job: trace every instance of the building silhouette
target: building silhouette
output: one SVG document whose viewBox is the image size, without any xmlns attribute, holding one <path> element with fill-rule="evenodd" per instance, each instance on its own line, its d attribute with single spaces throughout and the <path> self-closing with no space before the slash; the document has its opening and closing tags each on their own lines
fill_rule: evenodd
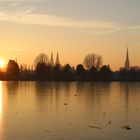
<svg viewBox="0 0 140 140">
<path fill-rule="evenodd" d="M 51 51 L 50 63 L 51 66 L 54 67 L 54 63 L 53 54 Z"/>
<path fill-rule="evenodd" d="M 129 56 L 128 48 L 127 47 L 126 58 L 124 66 L 125 69 L 128 70 L 130 69 L 130 65 Z"/>
<path fill-rule="evenodd" d="M 56 65 L 60 64 L 59 55 L 58 51 L 57 53 L 56 60 L 55 65 Z"/>
<path fill-rule="evenodd" d="M 56 60 L 54 64 L 53 53 L 51 51 L 51 54 L 49 64 L 53 67 L 59 64 L 60 64 L 59 55 L 59 53 L 57 51 Z"/>
</svg>

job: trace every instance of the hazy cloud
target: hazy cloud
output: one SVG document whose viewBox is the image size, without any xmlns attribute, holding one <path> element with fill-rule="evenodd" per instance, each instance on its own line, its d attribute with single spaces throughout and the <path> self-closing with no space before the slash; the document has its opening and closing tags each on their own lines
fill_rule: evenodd
<svg viewBox="0 0 140 140">
<path fill-rule="evenodd" d="M 104 21 L 96 20 L 79 20 L 65 17 L 49 15 L 41 14 L 36 14 L 32 12 L 33 10 L 34 9 L 30 9 L 22 12 L 16 12 L 18 11 L 12 12 L 0 11 L 0 21 L 5 21 L 17 23 L 28 24 L 44 25 L 49 26 L 62 27 L 77 28 L 88 29 L 111 30 L 117 30 L 121 27 L 119 25 L 113 22 Z"/>
<path fill-rule="evenodd" d="M 1 48 L 0 51 L 3 52 L 19 52 L 24 51 L 24 49 L 15 47 L 4 47 L 6 48 Z"/>
<path fill-rule="evenodd" d="M 129 29 L 132 30 L 130 29 L 135 30 L 140 30 L 140 25 L 137 25 L 133 26 L 129 26 L 124 29 Z"/>
<path fill-rule="evenodd" d="M 20 11 L 0 11 L 0 21 L 6 21 L 15 23 L 26 24 L 42 25 L 47 26 L 59 27 L 68 28 L 72 28 L 83 29 L 88 30 L 93 33 L 103 34 L 107 33 L 111 33 L 115 31 L 122 30 L 122 29 L 129 30 L 140 29 L 140 26 L 121 26 L 121 25 L 116 23 L 116 22 L 105 21 L 97 20 L 82 20 L 70 18 L 58 16 L 52 15 L 42 14 L 34 13 L 33 8 L 29 8 L 31 9 Z"/>
<path fill-rule="evenodd" d="M 34 2 L 38 1 L 40 2 L 43 1 L 51 1 L 49 0 L 0 0 L 2 2 L 23 2 L 34 1 L 32 2 L 36 1 Z"/>
</svg>

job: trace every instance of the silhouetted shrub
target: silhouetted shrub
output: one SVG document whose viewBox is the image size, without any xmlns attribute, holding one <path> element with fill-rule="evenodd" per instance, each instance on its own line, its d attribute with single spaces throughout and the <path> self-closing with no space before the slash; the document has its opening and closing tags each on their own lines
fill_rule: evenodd
<svg viewBox="0 0 140 140">
<path fill-rule="evenodd" d="M 72 74 L 72 69 L 70 65 L 68 64 L 66 64 L 62 69 L 63 76 L 68 77 Z"/>
<path fill-rule="evenodd" d="M 82 64 L 78 64 L 80 65 L 77 65 L 76 70 L 76 74 L 79 76 L 85 76 L 86 71 L 85 70 L 84 66 Z"/>
<path fill-rule="evenodd" d="M 89 71 L 89 75 L 93 77 L 97 77 L 98 76 L 98 72 L 96 68 L 94 67 L 92 67 Z"/>
<path fill-rule="evenodd" d="M 47 72 L 47 65 L 44 63 L 38 63 L 36 67 L 36 70 L 35 71 L 38 76 L 45 76 Z"/>
<path fill-rule="evenodd" d="M 105 78 L 109 77 L 108 78 L 111 76 L 112 72 L 109 65 L 103 65 L 100 69 L 100 75 L 103 77 L 107 77 Z"/>
<path fill-rule="evenodd" d="M 124 68 L 120 68 L 119 72 L 119 76 L 123 78 L 126 77 L 128 77 L 128 73 L 129 74 L 127 70 Z"/>
<path fill-rule="evenodd" d="M 61 65 L 60 64 L 56 64 L 53 69 L 55 75 L 60 75 L 61 71 Z"/>
<path fill-rule="evenodd" d="M 46 72 L 47 76 L 51 76 L 53 73 L 53 67 L 49 64 L 47 65 L 46 66 Z"/>
</svg>

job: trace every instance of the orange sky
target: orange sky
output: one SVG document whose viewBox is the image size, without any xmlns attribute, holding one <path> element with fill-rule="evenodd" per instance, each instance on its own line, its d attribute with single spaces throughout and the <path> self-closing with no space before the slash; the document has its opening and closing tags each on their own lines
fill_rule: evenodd
<svg viewBox="0 0 140 140">
<path fill-rule="evenodd" d="M 82 63 L 84 58 L 86 54 L 90 53 L 94 53 L 99 54 L 103 57 L 103 64 L 110 64 L 111 68 L 114 70 L 118 69 L 124 65 L 126 49 L 128 45 L 130 58 L 131 66 L 140 65 L 139 59 L 140 45 L 140 29 L 138 17 L 139 17 L 137 13 L 139 9 L 137 6 L 139 2 L 138 1 L 131 3 L 129 0 L 125 3 L 119 0 L 116 6 L 115 0 L 110 1 L 110 5 L 101 3 L 102 0 L 98 1 L 96 0 L 90 1 L 87 3 L 83 0 L 81 2 L 72 0 L 69 4 L 63 0 L 58 1 L 54 0 L 55 1 L 22 2 L 17 2 L 13 1 L 9 2 L 0 2 L 0 57 L 6 61 L 17 58 L 19 64 L 23 64 L 32 65 L 36 56 L 40 53 L 45 53 L 49 55 L 52 51 L 55 57 L 57 50 L 60 55 L 60 60 L 62 64 L 69 63 L 74 66 L 79 63 Z M 134 10 L 129 13 L 129 8 L 131 8 Z M 69 8 L 73 6 L 73 11 Z M 75 8 L 74 5 L 79 5 Z"/>
</svg>

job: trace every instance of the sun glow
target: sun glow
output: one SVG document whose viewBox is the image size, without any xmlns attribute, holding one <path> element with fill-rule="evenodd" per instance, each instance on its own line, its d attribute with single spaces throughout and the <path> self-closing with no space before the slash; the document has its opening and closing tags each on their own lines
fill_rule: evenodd
<svg viewBox="0 0 140 140">
<path fill-rule="evenodd" d="M 0 60 L 0 68 L 4 68 L 5 64 L 5 61 L 1 59 Z"/>
</svg>

